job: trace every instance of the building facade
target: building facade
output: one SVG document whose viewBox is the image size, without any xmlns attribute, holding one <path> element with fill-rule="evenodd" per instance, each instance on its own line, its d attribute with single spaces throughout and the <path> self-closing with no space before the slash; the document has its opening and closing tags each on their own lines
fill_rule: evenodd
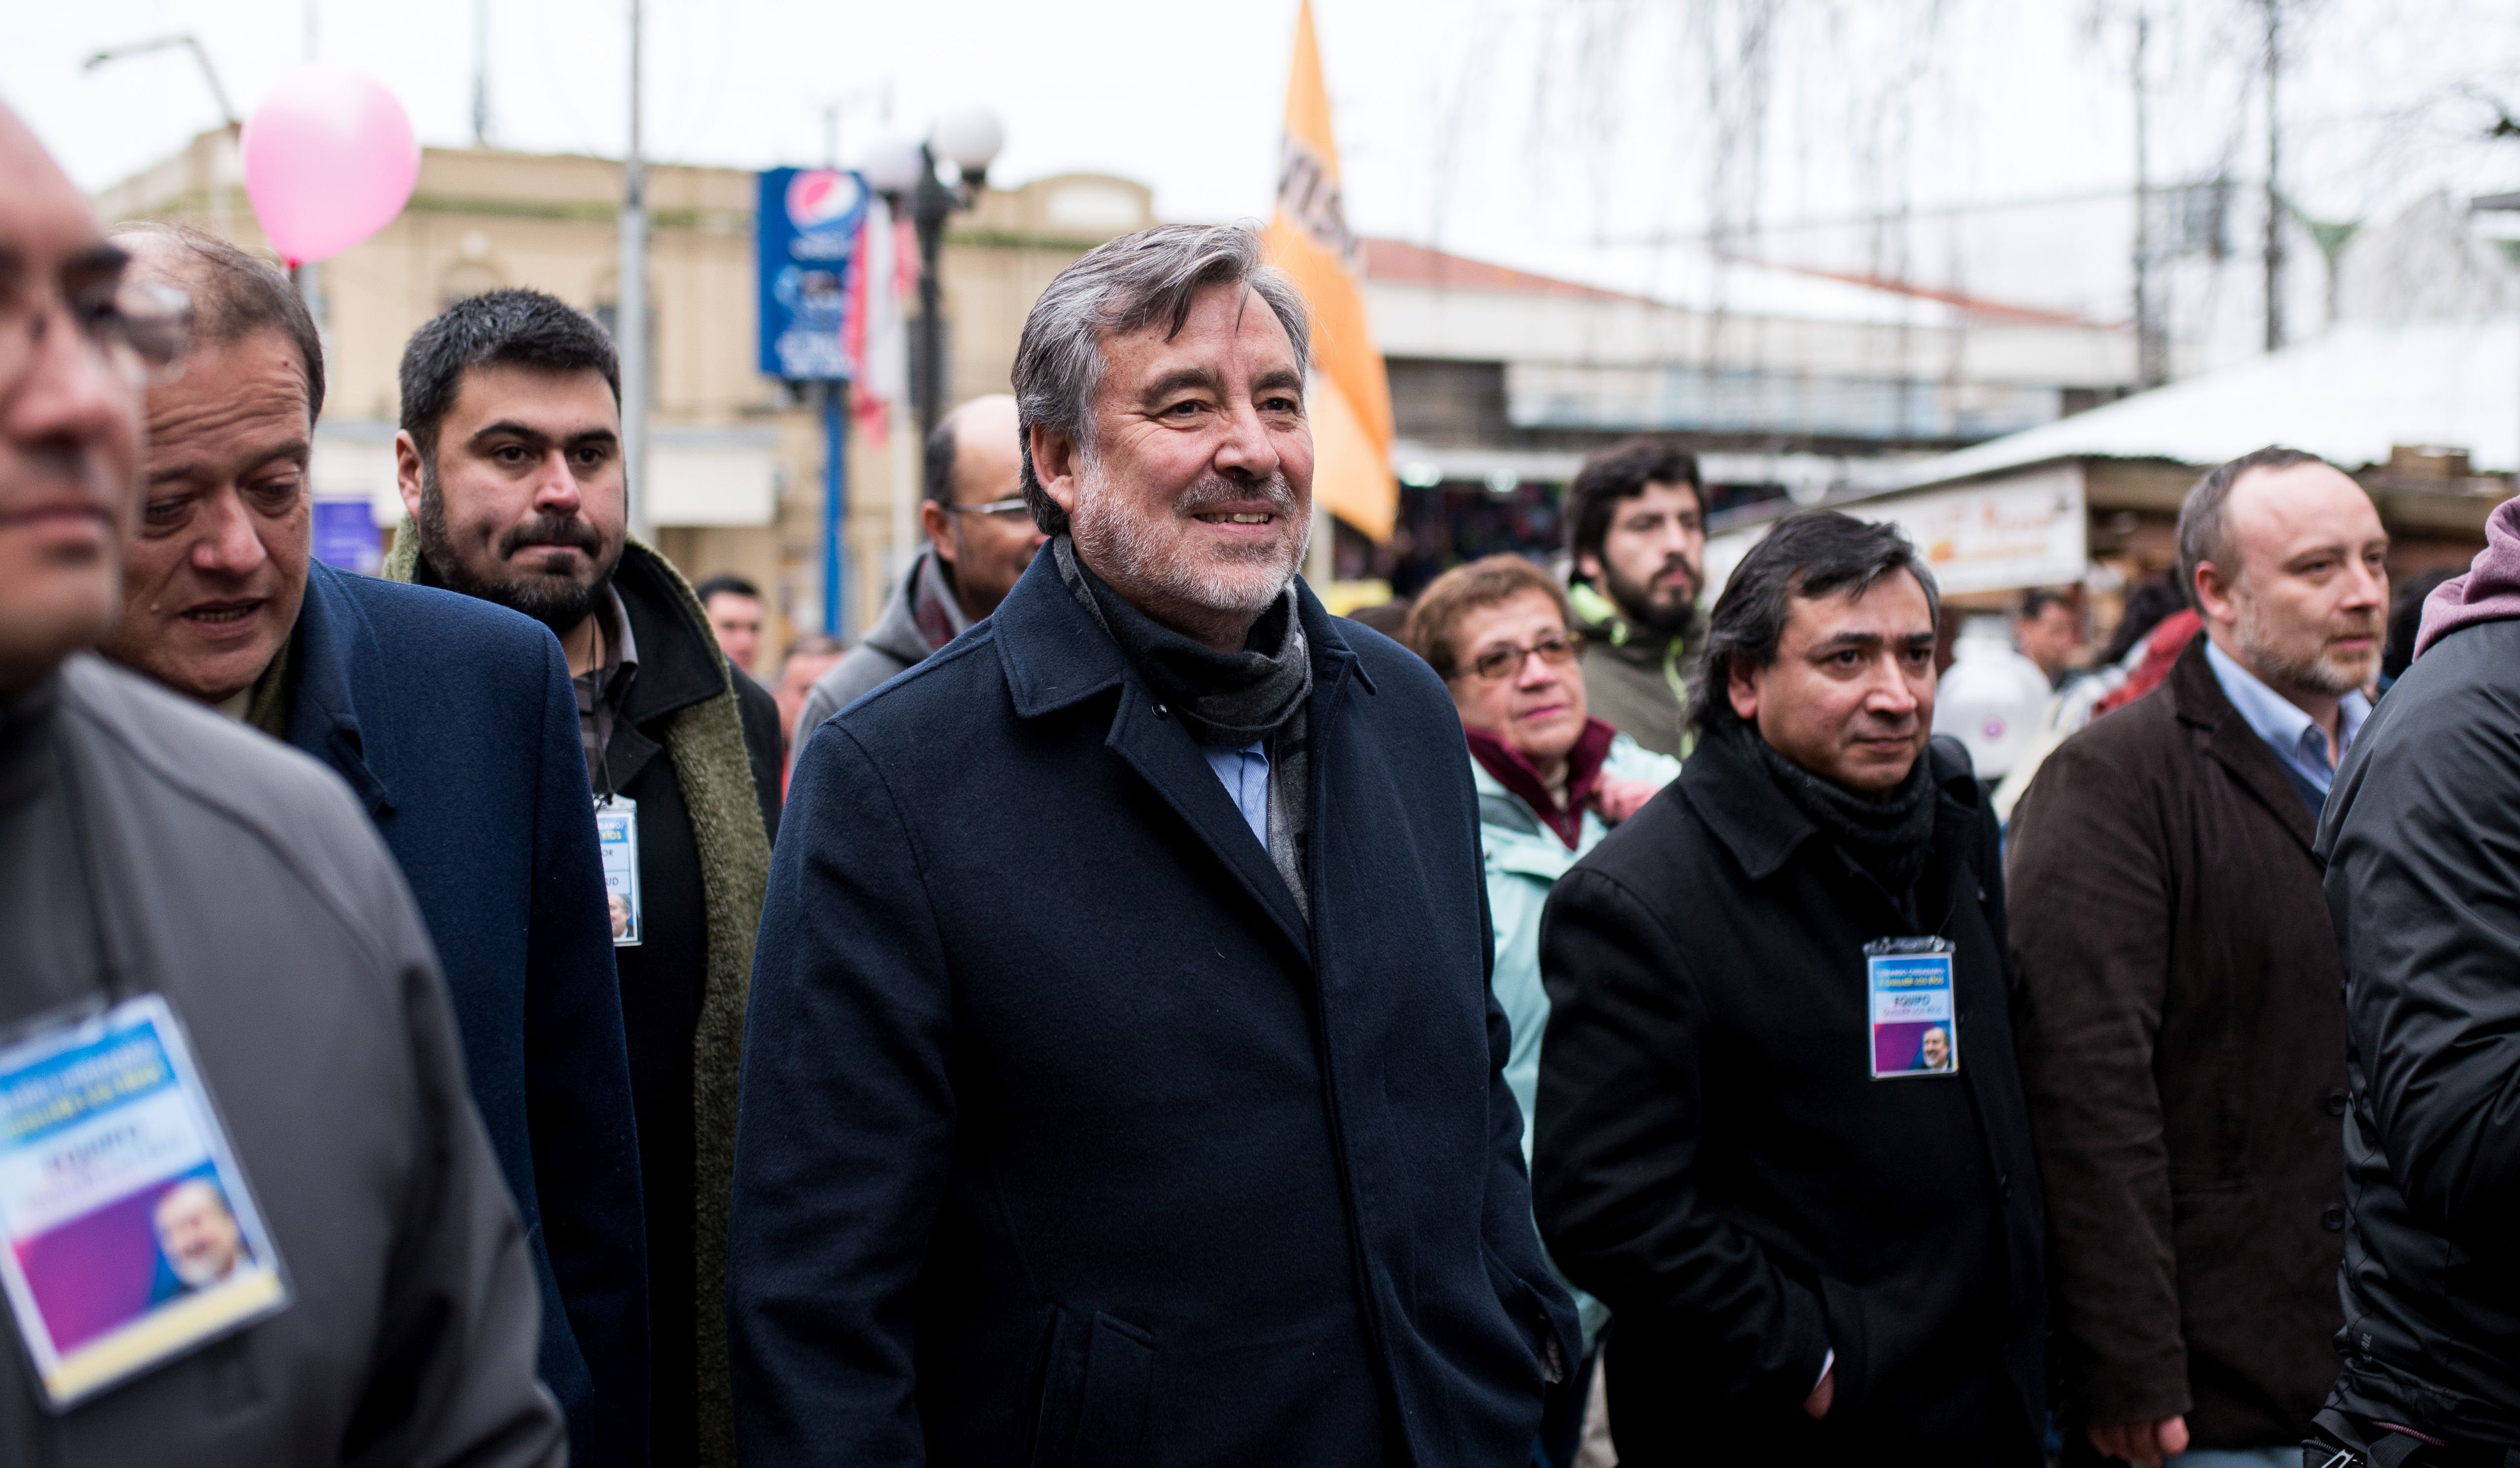
<svg viewBox="0 0 2520 1468">
<path fill-rule="evenodd" d="M 661 551 L 693 579 L 730 571 L 762 586 L 772 607 L 765 664 L 797 633 L 822 626 L 823 429 L 814 399 L 757 372 L 752 172 L 658 163 L 648 169 L 652 401 L 643 505 Z M 377 236 L 315 268 L 311 296 L 320 303 L 330 385 L 312 468 L 323 555 L 354 563 L 361 535 L 374 555 L 402 514 L 393 468 L 399 357 L 410 333 L 456 298 L 509 286 L 544 289 L 611 323 L 619 290 L 617 160 L 434 147 L 425 151 L 415 194 L 401 216 Z M 1151 222 L 1149 191 L 1124 179 L 1075 174 L 984 191 L 950 229 L 940 264 L 949 402 L 1006 389 L 1023 315 L 1047 281 L 1088 247 Z M 855 433 L 847 459 L 843 626 L 852 634 L 870 624 L 917 542 L 918 452 L 907 403 L 901 404 L 883 437 Z M 103 218 L 182 220 L 269 253 L 244 194 L 233 135 L 217 129 L 97 197 Z"/>
</svg>

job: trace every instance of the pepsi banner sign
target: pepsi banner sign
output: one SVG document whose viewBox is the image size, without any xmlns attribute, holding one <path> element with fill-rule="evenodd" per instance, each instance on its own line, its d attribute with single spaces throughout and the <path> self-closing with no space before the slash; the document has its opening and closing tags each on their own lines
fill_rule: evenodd
<svg viewBox="0 0 2520 1468">
<path fill-rule="evenodd" d="M 851 271 L 870 196 L 862 177 L 850 170 L 780 168 L 759 173 L 755 223 L 759 334 L 758 357 L 762 373 L 791 380 L 837 380 L 853 376 L 846 345 Z"/>
</svg>

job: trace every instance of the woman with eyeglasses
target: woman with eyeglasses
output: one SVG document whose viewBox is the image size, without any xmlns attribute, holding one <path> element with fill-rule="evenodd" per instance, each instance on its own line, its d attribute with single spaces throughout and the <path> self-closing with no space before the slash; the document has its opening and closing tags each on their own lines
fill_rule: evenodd
<svg viewBox="0 0 2520 1468">
<path fill-rule="evenodd" d="M 1411 609 L 1406 640 L 1446 681 L 1464 728 L 1478 798 L 1494 946 L 1492 988 L 1513 1030 L 1505 1077 L 1523 1113 L 1526 1164 L 1542 1038 L 1551 1008 L 1537 962 L 1540 921 L 1551 888 L 1578 860 L 1680 773 L 1681 761 L 1643 748 L 1603 721 L 1590 717 L 1580 657 L 1582 646 L 1564 592 L 1544 569 L 1516 556 L 1495 556 L 1448 571 L 1428 586 Z M 1543 1422 L 1539 1456 L 1553 1468 L 1573 1464 L 1581 1441 L 1585 1392 L 1569 1393 Z M 1577 1386 L 1587 1382 L 1607 1309 L 1570 1286 L 1579 1308 L 1587 1353 Z"/>
</svg>

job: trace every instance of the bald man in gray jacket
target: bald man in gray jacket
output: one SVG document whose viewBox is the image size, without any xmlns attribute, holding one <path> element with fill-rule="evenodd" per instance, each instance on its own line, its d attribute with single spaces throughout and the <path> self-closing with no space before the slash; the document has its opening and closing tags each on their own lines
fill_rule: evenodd
<svg viewBox="0 0 2520 1468">
<path fill-rule="evenodd" d="M 166 301 L 121 289 L 121 252 L 99 235 L 85 201 L 6 109 L 0 109 L 0 1079 L 29 1077 L 21 1037 L 73 1035 L 81 1008 L 158 998 L 187 1034 L 221 1186 L 178 1181 L 162 1198 L 225 1199 L 287 1286 L 280 1308 L 218 1330 L 174 1330 L 75 1395 L 14 1343 L 0 1350 L 0 1464 L 112 1464 L 558 1467 L 566 1455 L 559 1410 L 534 1380 L 539 1299 L 520 1228 L 468 1095 L 452 1017 L 428 936 L 395 866 L 345 785 L 309 759 L 77 651 L 114 625 L 123 539 L 137 506 L 141 384 L 173 362 L 183 321 Z M 0 1315 L 14 1333 L 63 1343 L 38 1293 L 18 1291 Z M 171 1291 L 213 1290 L 158 1219 Z M 81 1256 L 78 1297 L 112 1289 L 125 1252 Z M 148 1294 L 146 1322 L 172 1326 L 183 1311 Z M 34 1227 L 0 1207 L 0 1227 L 16 1244 Z M 78 1099 L 102 1113 L 114 1088 L 86 1087 Z M 44 1128 L 12 1127 L 0 1147 L 18 1147 Z M 237 1268 L 234 1230 L 220 1270 Z M 30 1194 L 14 1173 L 6 1196 Z"/>
</svg>

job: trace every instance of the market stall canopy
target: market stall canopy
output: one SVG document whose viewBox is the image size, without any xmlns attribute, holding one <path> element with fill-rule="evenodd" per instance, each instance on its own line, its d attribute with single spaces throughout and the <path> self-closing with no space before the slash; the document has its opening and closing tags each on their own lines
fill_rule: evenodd
<svg viewBox="0 0 2520 1468">
<path fill-rule="evenodd" d="M 2342 325 L 2314 341 L 1953 453 L 1886 469 L 1863 484 L 1854 498 L 1953 483 L 2054 461 L 2081 458 L 2164 460 L 2193 466 L 2213 466 L 2273 442 L 2307 450 L 2349 469 L 2388 463 L 2394 445 L 2440 444 L 2466 450 L 2474 472 L 2520 470 L 2520 317 Z"/>
</svg>

